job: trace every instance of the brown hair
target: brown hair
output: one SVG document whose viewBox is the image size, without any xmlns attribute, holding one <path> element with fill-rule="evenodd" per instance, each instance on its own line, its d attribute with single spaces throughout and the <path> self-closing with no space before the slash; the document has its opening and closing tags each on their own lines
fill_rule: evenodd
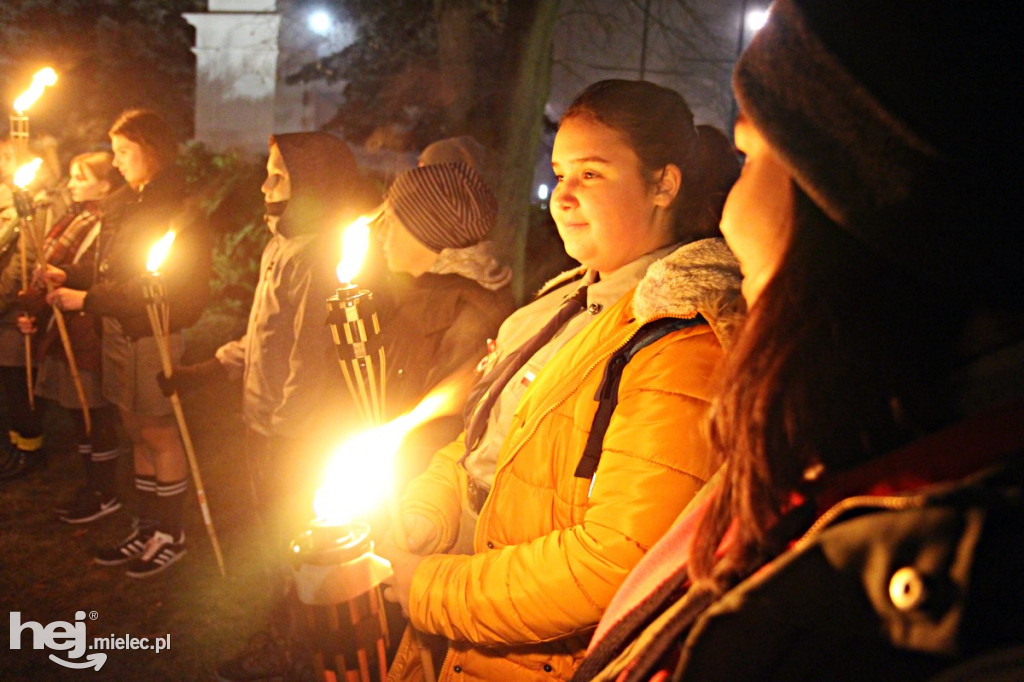
<svg viewBox="0 0 1024 682">
<path fill-rule="evenodd" d="M 656 183 L 662 170 L 669 164 L 677 165 L 682 174 L 682 186 L 670 208 L 673 212 L 673 234 L 678 241 L 688 242 L 703 238 L 721 236 L 719 222 L 726 195 L 739 174 L 739 161 L 731 142 L 720 130 L 708 125 L 694 126 L 693 115 L 684 98 L 677 92 L 650 82 L 609 79 L 591 84 L 576 97 L 563 116 L 562 121 L 579 116 L 588 116 L 623 134 L 630 146 L 640 159 L 642 171 L 650 183 Z"/>
<path fill-rule="evenodd" d="M 141 146 L 146 154 L 162 168 L 173 165 L 177 156 L 177 141 L 175 133 L 168 122 L 156 112 L 146 109 L 130 109 L 123 112 L 113 124 L 108 132 L 110 136 L 119 135 Z"/>
<path fill-rule="evenodd" d="M 93 151 L 79 154 L 72 158 L 69 164 L 69 168 L 76 164 L 86 167 L 98 180 L 108 182 L 111 190 L 117 189 L 123 182 L 123 178 L 113 165 L 113 155 L 107 151 Z"/>
<path fill-rule="evenodd" d="M 943 376 L 950 366 L 958 320 L 934 292 L 925 289 L 830 220 L 794 182 L 793 234 L 778 270 L 749 311 L 745 326 L 726 362 L 720 390 L 712 405 L 711 434 L 714 451 L 725 466 L 721 488 L 695 535 L 690 567 L 691 577 L 722 591 L 754 569 L 761 561 L 784 549 L 769 531 L 792 507 L 795 492 L 813 504 L 819 474 L 844 470 L 882 454 L 948 420 L 947 391 L 937 390 L 931 378 Z M 715 553 L 728 527 L 735 522 L 735 539 L 720 561 Z"/>
</svg>

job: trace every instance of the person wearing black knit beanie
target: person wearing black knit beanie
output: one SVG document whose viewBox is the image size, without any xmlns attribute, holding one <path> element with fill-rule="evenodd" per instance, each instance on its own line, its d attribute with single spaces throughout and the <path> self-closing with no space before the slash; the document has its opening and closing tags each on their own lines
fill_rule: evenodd
<svg viewBox="0 0 1024 682">
<path fill-rule="evenodd" d="M 776 0 L 766 23 L 739 60 L 732 79 L 740 111 L 734 138 L 747 163 L 725 206 L 721 229 L 742 266 L 748 314 L 713 399 L 710 439 L 722 465 L 712 482 L 630 575 L 602 617 L 576 680 L 921 680 L 1022 679 L 1024 669 L 1024 425 L 1024 233 L 1018 222 L 1020 115 L 1007 93 L 1020 92 L 1019 10 L 1005 2 L 950 0 L 928 2 Z"/>
</svg>

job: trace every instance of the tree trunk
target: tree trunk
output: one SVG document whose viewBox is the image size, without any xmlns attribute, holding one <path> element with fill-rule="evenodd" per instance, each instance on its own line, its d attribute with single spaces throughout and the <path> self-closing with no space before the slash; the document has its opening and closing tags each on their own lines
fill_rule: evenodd
<svg viewBox="0 0 1024 682">
<path fill-rule="evenodd" d="M 504 34 L 505 57 L 503 70 L 506 98 L 496 106 L 496 113 L 499 117 L 501 147 L 498 151 L 497 193 L 499 204 L 499 215 L 494 237 L 501 252 L 508 257 L 515 273 L 513 288 L 516 301 L 522 303 L 524 296 L 523 285 L 526 268 L 526 248 L 532 176 L 542 128 L 544 107 L 549 95 L 552 59 L 552 39 L 561 0 L 512 0 L 509 5 Z"/>
<path fill-rule="evenodd" d="M 462 134 L 473 130 L 470 114 L 475 107 L 475 98 L 478 92 L 477 49 L 480 36 L 475 19 L 480 10 L 478 0 L 435 0 L 434 7 L 436 21 L 441 88 L 440 98 L 445 114 L 446 135 Z"/>
</svg>

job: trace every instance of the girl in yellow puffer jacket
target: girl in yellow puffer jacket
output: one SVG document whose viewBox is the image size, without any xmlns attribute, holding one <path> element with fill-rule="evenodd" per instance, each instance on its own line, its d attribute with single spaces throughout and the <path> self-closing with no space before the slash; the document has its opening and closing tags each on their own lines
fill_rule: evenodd
<svg viewBox="0 0 1024 682">
<path fill-rule="evenodd" d="M 737 311 L 739 274 L 735 261 L 719 237 L 717 222 L 723 199 L 739 169 L 733 150 L 720 131 L 693 125 L 691 112 L 679 94 L 646 82 L 602 81 L 581 92 L 562 120 L 551 158 L 558 181 L 550 207 L 568 253 L 585 267 L 505 322 L 482 381 L 467 409 L 467 434 L 436 454 L 429 469 L 408 486 L 402 505 L 409 547 L 386 544 L 378 551 L 392 562 L 396 573 L 387 594 L 401 602 L 416 629 L 449 640 L 440 678 L 511 680 L 568 679 L 577 665 L 602 611 L 625 576 L 710 476 L 712 466 L 701 428 L 710 392 L 709 384 Z M 610 358 L 650 322 L 665 318 L 687 320 L 678 329 L 639 350 L 622 372 L 616 408 L 607 426 L 595 471 L 582 476 L 577 472 L 599 404 L 595 399 Z M 418 659 L 404 648 L 392 664 L 391 679 L 416 679 Z M 546 324 L 558 308 L 568 310 L 553 327 Z M 522 363 L 507 359 L 528 348 Z M 548 333 L 540 343 L 532 341 L 545 326 Z"/>
</svg>

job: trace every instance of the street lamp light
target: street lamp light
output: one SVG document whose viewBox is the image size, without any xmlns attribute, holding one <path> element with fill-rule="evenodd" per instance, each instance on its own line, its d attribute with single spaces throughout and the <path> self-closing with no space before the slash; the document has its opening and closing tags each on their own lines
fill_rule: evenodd
<svg viewBox="0 0 1024 682">
<path fill-rule="evenodd" d="M 736 59 L 738 60 L 748 42 L 748 39 L 758 32 L 767 22 L 770 10 L 762 7 L 748 8 L 748 0 L 742 0 L 739 18 L 739 33 L 737 39 Z M 738 105 L 733 94 L 732 101 L 732 120 L 735 121 L 738 115 Z"/>
<path fill-rule="evenodd" d="M 330 31 L 333 23 L 331 15 L 326 11 L 322 9 L 317 9 L 310 13 L 307 20 L 309 28 L 318 35 L 322 36 L 326 36 Z"/>
<path fill-rule="evenodd" d="M 750 9 L 745 16 L 745 24 L 746 32 L 753 34 L 760 30 L 766 24 L 769 14 L 769 9 Z"/>
</svg>

